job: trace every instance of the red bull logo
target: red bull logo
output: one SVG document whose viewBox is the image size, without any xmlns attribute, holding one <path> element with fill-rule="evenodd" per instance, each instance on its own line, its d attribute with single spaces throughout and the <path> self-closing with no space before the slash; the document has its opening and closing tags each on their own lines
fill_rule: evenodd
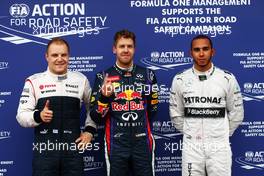
<svg viewBox="0 0 264 176">
<path fill-rule="evenodd" d="M 128 101 L 136 99 L 142 99 L 142 97 L 141 93 L 133 91 L 134 90 L 125 90 L 124 92 L 118 93 L 117 92 L 115 100 L 119 100 L 123 99 Z"/>
<path fill-rule="evenodd" d="M 134 99 L 142 99 L 141 93 L 137 92 L 132 92 L 131 94 L 131 98 Z"/>
<path fill-rule="evenodd" d="M 120 100 L 125 99 L 123 100 L 128 100 L 128 97 L 126 93 L 124 92 L 120 92 L 122 93 L 116 94 L 116 96 L 115 100 Z"/>
<path fill-rule="evenodd" d="M 120 104 L 116 102 L 112 102 L 111 104 L 113 112 L 114 111 L 126 111 L 143 110 L 144 108 L 144 101 L 140 101 L 139 103 L 134 102 L 136 101 L 132 101 L 128 102 L 128 101 L 124 104 Z"/>
</svg>

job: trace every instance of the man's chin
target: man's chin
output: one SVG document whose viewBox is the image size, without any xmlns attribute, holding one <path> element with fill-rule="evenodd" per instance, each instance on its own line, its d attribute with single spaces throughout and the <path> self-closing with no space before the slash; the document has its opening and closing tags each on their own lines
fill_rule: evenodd
<svg viewBox="0 0 264 176">
<path fill-rule="evenodd" d="M 59 69 L 55 71 L 57 73 L 55 74 L 61 75 L 66 73 L 68 71 L 64 69 Z"/>
<path fill-rule="evenodd" d="M 205 61 L 200 61 L 202 62 L 198 62 L 198 65 L 202 67 L 205 67 L 209 65 L 209 62 Z"/>
<path fill-rule="evenodd" d="M 123 60 L 122 63 L 124 65 L 131 65 L 132 64 L 132 60 L 128 59 L 130 60 Z"/>
</svg>

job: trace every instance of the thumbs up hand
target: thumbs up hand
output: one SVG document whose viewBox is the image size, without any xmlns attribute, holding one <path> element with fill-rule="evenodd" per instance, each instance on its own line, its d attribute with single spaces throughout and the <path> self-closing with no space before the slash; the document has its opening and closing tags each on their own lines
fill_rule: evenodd
<svg viewBox="0 0 264 176">
<path fill-rule="evenodd" d="M 43 122 L 47 123 L 51 122 L 53 115 L 53 111 L 49 109 L 50 103 L 50 102 L 51 101 L 47 100 L 43 109 L 40 114 L 40 116 Z"/>
<path fill-rule="evenodd" d="M 103 84 L 101 90 L 102 94 L 107 97 L 109 97 L 113 94 L 114 90 L 114 87 L 113 87 L 111 79 L 110 80 L 107 73 L 106 76 L 104 78 Z"/>
</svg>

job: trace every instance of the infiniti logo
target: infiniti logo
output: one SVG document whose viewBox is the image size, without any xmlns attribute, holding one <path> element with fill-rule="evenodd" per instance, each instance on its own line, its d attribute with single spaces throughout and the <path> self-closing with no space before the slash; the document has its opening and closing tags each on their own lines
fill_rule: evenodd
<svg viewBox="0 0 264 176">
<path fill-rule="evenodd" d="M 134 122 L 138 117 L 138 114 L 134 112 L 127 112 L 123 114 L 122 115 L 122 119 L 126 121 L 130 121 L 129 120 L 131 117 Z"/>
<path fill-rule="evenodd" d="M 136 77 L 141 78 L 143 78 L 143 75 L 141 74 L 137 74 Z"/>
</svg>

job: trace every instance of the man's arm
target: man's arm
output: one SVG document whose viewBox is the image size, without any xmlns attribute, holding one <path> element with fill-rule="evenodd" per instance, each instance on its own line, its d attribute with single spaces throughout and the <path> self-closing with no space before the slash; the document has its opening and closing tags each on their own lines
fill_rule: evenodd
<svg viewBox="0 0 264 176">
<path fill-rule="evenodd" d="M 169 110 L 170 116 L 172 121 L 174 125 L 177 130 L 183 133 L 183 129 L 184 119 L 183 120 L 184 115 L 184 111 L 183 98 L 180 92 L 180 87 L 183 83 L 182 79 L 175 76 L 172 82 L 170 93 Z"/>
<path fill-rule="evenodd" d="M 96 77 L 92 91 L 91 98 L 90 103 L 91 101 L 91 108 L 90 115 L 94 122 L 95 121 L 97 123 L 101 123 L 103 119 L 107 113 L 109 109 L 109 105 L 110 101 L 109 97 L 104 96 L 101 91 L 102 87 L 104 83 L 105 78 L 103 73 L 98 73 L 96 76 Z"/>
<path fill-rule="evenodd" d="M 30 80 L 28 78 L 26 81 L 21 95 L 19 104 L 17 112 L 16 118 L 19 124 L 24 127 L 34 127 L 39 125 L 42 121 L 40 117 L 40 111 L 39 111 L 35 109 L 36 103 L 34 88 Z"/>
<path fill-rule="evenodd" d="M 76 143 L 78 143 L 78 148 L 81 149 L 85 149 L 85 146 L 89 143 L 91 143 L 93 137 L 96 131 L 96 123 L 91 119 L 90 114 L 90 101 L 91 89 L 90 84 L 87 78 L 85 78 L 85 82 L 84 87 L 83 96 L 82 98 L 85 106 L 86 112 L 85 128 L 83 132 L 83 133 L 80 134 L 80 137 L 75 140 Z"/>
<path fill-rule="evenodd" d="M 88 132 L 92 134 L 93 135 L 95 133 L 96 129 L 96 123 L 91 119 L 90 112 L 90 104 L 91 92 L 92 92 L 90 84 L 87 78 L 86 77 L 85 82 L 84 92 L 83 99 L 85 105 L 86 113 L 85 127 L 84 132 Z"/>
<path fill-rule="evenodd" d="M 159 90 L 155 74 L 152 70 L 148 70 L 147 72 L 149 84 L 146 85 L 150 85 L 150 88 L 148 90 L 151 92 L 147 92 L 147 111 L 150 118 L 152 118 L 156 114 L 158 106 L 158 90 Z"/>
<path fill-rule="evenodd" d="M 229 135 L 232 136 L 232 135 L 237 128 L 241 123 L 243 121 L 244 115 L 243 100 L 240 89 L 239 85 L 235 77 L 232 75 L 228 81 L 229 81 L 228 84 L 229 85 L 226 99 L 227 103 L 227 114 L 229 121 L 229 128 L 230 130 Z"/>
</svg>

